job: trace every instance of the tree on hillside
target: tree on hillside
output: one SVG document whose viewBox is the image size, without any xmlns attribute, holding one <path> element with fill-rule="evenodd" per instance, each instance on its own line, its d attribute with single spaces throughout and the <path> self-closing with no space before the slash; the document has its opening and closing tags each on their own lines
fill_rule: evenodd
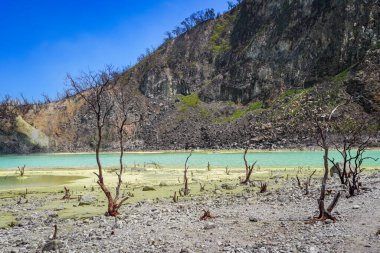
<svg viewBox="0 0 380 253">
<path fill-rule="evenodd" d="M 242 2 L 242 0 L 237 0 L 233 1 L 227 1 L 228 6 L 228 10 L 230 10 L 234 8 Z"/>
<path fill-rule="evenodd" d="M 20 100 L 16 99 L 12 99 L 9 95 L 5 95 L 0 101 L 0 132 L 10 132 L 15 128 L 16 122 L 15 120 L 17 116 L 18 115 L 23 112 L 20 109 L 22 105 Z"/>
<path fill-rule="evenodd" d="M 183 20 L 180 24 L 180 26 L 176 26 L 172 31 L 173 32 L 166 32 L 164 42 L 166 42 L 190 30 L 194 27 L 203 22 L 217 18 L 216 17 L 215 10 L 211 8 L 210 10 L 209 8 L 204 10 L 198 11 L 192 14 L 188 17 Z"/>
<path fill-rule="evenodd" d="M 119 75 L 111 69 L 113 67 L 107 66 L 104 71 L 83 73 L 80 77 L 74 79 L 71 75 L 67 75 L 67 79 L 72 90 L 76 94 L 82 99 L 88 107 L 90 113 L 95 117 L 96 130 L 96 160 L 98 169 L 98 173 L 95 173 L 98 179 L 97 182 L 101 189 L 104 193 L 108 201 L 108 209 L 106 214 L 112 216 L 116 216 L 120 213 L 118 211 L 121 205 L 125 202 L 128 197 L 119 199 L 120 198 L 113 197 L 111 192 L 106 185 L 103 176 L 103 170 L 100 158 L 100 151 L 102 144 L 104 128 L 109 121 L 110 115 L 114 105 L 111 95 L 111 89 L 117 82 Z M 119 189 L 120 185 L 116 188 Z"/>
<path fill-rule="evenodd" d="M 3 120 L 7 118 L 8 117 L 8 113 L 10 100 L 10 96 L 8 95 L 5 96 L 5 97 L 0 100 L 0 120 Z"/>
</svg>

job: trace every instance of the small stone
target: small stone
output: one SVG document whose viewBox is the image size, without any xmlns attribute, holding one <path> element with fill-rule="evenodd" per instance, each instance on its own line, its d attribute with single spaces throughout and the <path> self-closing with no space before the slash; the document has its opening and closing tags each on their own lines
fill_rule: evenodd
<svg viewBox="0 0 380 253">
<path fill-rule="evenodd" d="M 285 197 L 280 195 L 280 196 L 277 197 L 277 201 L 281 202 L 282 203 L 288 202 L 286 201 L 289 200 Z"/>
<path fill-rule="evenodd" d="M 213 223 L 211 222 L 209 222 L 205 224 L 204 229 L 206 230 L 213 229 L 217 226 Z"/>
<path fill-rule="evenodd" d="M 95 197 L 92 195 L 83 195 L 82 197 L 81 195 L 79 202 L 79 206 L 88 205 L 90 205 L 96 201 L 96 197 Z"/>
<path fill-rule="evenodd" d="M 63 246 L 62 242 L 61 242 L 57 240 L 51 240 L 53 241 L 48 241 L 44 246 L 42 250 L 43 252 L 48 251 L 56 251 L 62 248 Z"/>
<path fill-rule="evenodd" d="M 312 253 L 318 253 L 319 252 L 317 248 L 315 246 L 311 246 L 309 249 L 309 252 Z"/>
<path fill-rule="evenodd" d="M 169 185 L 165 182 L 160 182 L 159 185 L 161 187 L 167 186 Z"/>
<path fill-rule="evenodd" d="M 123 227 L 123 221 L 120 220 L 115 223 L 115 228 L 120 229 L 124 228 Z"/>
<path fill-rule="evenodd" d="M 184 249 L 181 249 L 180 253 L 193 253 L 193 251 L 187 248 L 182 248 Z"/>
<path fill-rule="evenodd" d="M 356 209 L 360 209 L 360 206 L 359 205 L 355 205 L 351 208 Z"/>
<path fill-rule="evenodd" d="M 150 186 L 144 186 L 142 190 L 143 191 L 155 191 L 155 188 L 154 188 Z"/>
<path fill-rule="evenodd" d="M 222 189 L 228 190 L 232 190 L 236 189 L 236 185 L 234 184 L 223 183 L 221 186 Z"/>
<path fill-rule="evenodd" d="M 258 222 L 258 219 L 254 217 L 249 217 L 249 221 L 252 222 Z"/>
</svg>

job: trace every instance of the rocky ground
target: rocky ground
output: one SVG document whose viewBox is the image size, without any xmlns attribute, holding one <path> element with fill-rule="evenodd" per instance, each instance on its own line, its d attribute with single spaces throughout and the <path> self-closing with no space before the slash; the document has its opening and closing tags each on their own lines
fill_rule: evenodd
<svg viewBox="0 0 380 253">
<path fill-rule="evenodd" d="M 305 196 L 304 191 L 298 188 L 295 179 L 273 179 L 268 184 L 273 187 L 266 193 L 257 193 L 258 187 L 246 187 L 242 193 L 230 194 L 228 190 L 219 189 L 209 194 L 194 197 L 174 203 L 167 199 L 139 202 L 124 207 L 118 220 L 109 217 L 99 216 L 83 219 L 60 219 L 56 213 L 61 209 L 42 211 L 41 206 L 62 196 L 53 194 L 48 197 L 37 197 L 24 204 L 16 204 L 16 199 L 8 199 L 1 207 L 1 211 L 17 213 L 17 222 L 14 227 L 0 230 L 0 252 L 39 252 L 50 249 L 57 248 L 59 252 L 263 252 L 380 252 L 379 224 L 380 218 L 380 172 L 362 177 L 365 188 L 359 196 L 347 199 L 343 194 L 334 213 L 338 222 L 317 223 L 312 225 L 305 224 L 304 221 L 316 214 L 319 179 L 313 180 L 310 194 Z M 199 220 L 205 208 L 217 217 L 207 221 Z M 58 225 L 57 240 L 49 240 L 54 224 Z M 329 181 L 330 189 L 334 191 L 342 189 L 337 181 Z M 77 204 L 77 200 L 72 200 L 73 204 Z M 333 197 L 329 194 L 328 201 Z"/>
</svg>

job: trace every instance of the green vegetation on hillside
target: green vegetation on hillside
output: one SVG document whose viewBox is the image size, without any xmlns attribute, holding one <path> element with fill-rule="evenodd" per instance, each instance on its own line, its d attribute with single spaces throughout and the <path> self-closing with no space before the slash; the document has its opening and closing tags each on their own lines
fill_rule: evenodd
<svg viewBox="0 0 380 253">
<path fill-rule="evenodd" d="M 235 110 L 233 114 L 229 116 L 225 117 L 227 116 L 217 118 L 216 121 L 218 123 L 226 123 L 230 122 L 235 121 L 245 116 L 247 113 L 255 111 L 259 111 L 262 109 L 263 105 L 262 101 L 255 101 L 257 102 L 253 102 L 246 106 L 240 109 Z"/>
<path fill-rule="evenodd" d="M 219 53 L 217 54 L 223 53 L 229 51 L 231 47 L 230 42 L 230 36 L 229 34 L 237 17 L 238 12 L 236 10 L 232 15 L 228 15 L 224 20 L 222 20 L 214 25 L 213 34 L 212 34 L 210 43 L 211 45 L 211 50 L 215 53 Z"/>
<path fill-rule="evenodd" d="M 187 111 L 190 107 L 193 108 L 195 108 L 199 106 L 200 102 L 200 100 L 197 93 L 193 93 L 193 94 L 185 96 L 181 95 L 179 98 L 181 102 L 181 111 L 183 112 Z"/>
<path fill-rule="evenodd" d="M 335 76 L 333 79 L 335 82 L 341 82 L 347 79 L 350 69 L 351 68 L 348 68 L 344 70 Z"/>
</svg>

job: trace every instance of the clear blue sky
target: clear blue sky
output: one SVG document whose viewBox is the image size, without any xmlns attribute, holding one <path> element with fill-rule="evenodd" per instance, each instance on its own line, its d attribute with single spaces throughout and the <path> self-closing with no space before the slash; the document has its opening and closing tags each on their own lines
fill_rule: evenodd
<svg viewBox="0 0 380 253">
<path fill-rule="evenodd" d="M 144 52 L 145 48 L 159 45 L 163 40 L 165 31 L 170 30 L 193 12 L 207 8 L 214 8 L 218 13 L 228 9 L 225 0 L 101 0 L 0 0 L 0 96 L 7 94 L 18 97 L 21 92 L 28 98 L 40 98 L 43 92 L 54 97 L 58 91 L 63 90 L 66 72 L 76 75 L 81 71 L 102 69 L 108 63 L 120 68 L 135 63 L 137 56 Z"/>
</svg>

